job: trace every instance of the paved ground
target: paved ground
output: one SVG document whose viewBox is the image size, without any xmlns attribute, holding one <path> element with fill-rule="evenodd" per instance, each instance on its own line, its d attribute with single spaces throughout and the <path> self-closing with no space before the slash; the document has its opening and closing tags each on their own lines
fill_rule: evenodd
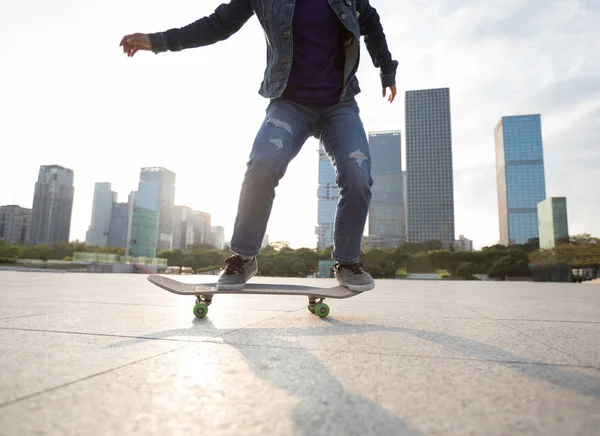
<svg viewBox="0 0 600 436">
<path fill-rule="evenodd" d="M 151 285 L 141 275 L 95 275 L 0 272 L 0 435 L 121 435 L 137 433 L 147 435 L 510 435 L 598 435 L 600 426 L 600 287 L 564 284 L 379 281 L 377 289 L 352 299 L 330 302 L 331 316 L 323 321 L 307 312 L 304 297 L 216 297 L 207 319 L 195 320 L 192 314 L 193 297 L 174 296 Z"/>
</svg>

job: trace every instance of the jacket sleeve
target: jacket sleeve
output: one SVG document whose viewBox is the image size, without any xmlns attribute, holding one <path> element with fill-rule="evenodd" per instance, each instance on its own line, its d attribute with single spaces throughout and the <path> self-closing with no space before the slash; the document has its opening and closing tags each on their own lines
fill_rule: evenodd
<svg viewBox="0 0 600 436">
<path fill-rule="evenodd" d="M 198 20 L 193 23 L 181 28 L 177 28 L 162 32 L 149 34 L 152 46 L 152 50 L 155 54 L 167 51 L 180 51 L 184 49 L 210 45 L 228 38 L 239 30 L 249 19 L 254 13 L 251 6 L 251 0 L 231 0 L 229 3 L 223 4 L 217 7 L 214 13 Z"/>
<path fill-rule="evenodd" d="M 358 20 L 359 22 L 361 35 L 363 35 L 366 46 L 375 67 L 380 69 L 381 82 L 384 88 L 392 86 L 396 84 L 396 73 L 398 62 L 392 59 L 392 56 L 388 48 L 386 38 L 381 24 L 380 17 L 375 8 L 370 5 L 369 0 L 357 0 L 357 10 L 359 14 Z"/>
</svg>

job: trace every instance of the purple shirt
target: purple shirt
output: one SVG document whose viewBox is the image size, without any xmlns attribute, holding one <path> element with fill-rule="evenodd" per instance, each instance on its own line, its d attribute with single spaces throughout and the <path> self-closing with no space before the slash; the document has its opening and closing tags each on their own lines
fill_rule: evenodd
<svg viewBox="0 0 600 436">
<path fill-rule="evenodd" d="M 305 105 L 332 105 L 339 102 L 343 88 L 344 74 L 344 46 L 345 28 L 327 0 L 296 0 L 292 26 L 293 44 L 293 59 L 287 86 L 281 98 Z"/>
</svg>

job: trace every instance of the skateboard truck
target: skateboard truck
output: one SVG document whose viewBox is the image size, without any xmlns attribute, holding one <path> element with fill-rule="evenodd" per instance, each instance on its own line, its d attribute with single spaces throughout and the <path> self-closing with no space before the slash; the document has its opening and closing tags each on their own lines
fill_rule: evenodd
<svg viewBox="0 0 600 436">
<path fill-rule="evenodd" d="M 312 313 L 322 318 L 326 317 L 329 313 L 330 310 L 328 305 L 323 302 L 324 298 L 309 297 L 308 310 Z"/>
<path fill-rule="evenodd" d="M 203 318 L 207 315 L 208 311 L 208 306 L 210 306 L 212 302 L 212 295 L 196 295 L 196 303 L 193 310 L 194 315 L 198 318 Z"/>
</svg>

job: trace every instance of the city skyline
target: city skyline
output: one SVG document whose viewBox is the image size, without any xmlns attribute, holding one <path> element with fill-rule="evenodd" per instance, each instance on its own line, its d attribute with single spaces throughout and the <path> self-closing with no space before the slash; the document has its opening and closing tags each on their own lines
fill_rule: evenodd
<svg viewBox="0 0 600 436">
<path fill-rule="evenodd" d="M 136 187 L 139 167 L 163 166 L 179 174 L 175 203 L 211 211 L 213 220 L 226 228 L 226 240 L 231 237 L 240 187 L 253 138 L 264 119 L 264 111 L 269 102 L 256 94 L 264 69 L 264 36 L 255 18 L 229 40 L 211 47 L 158 56 L 142 52 L 133 59 L 126 58 L 117 45 L 124 34 L 136 31 L 149 32 L 185 25 L 213 11 L 220 1 L 195 2 L 184 0 L 175 7 L 151 0 L 144 3 L 145 13 L 140 15 L 137 6 L 109 0 L 95 7 L 63 0 L 52 3 L 34 2 L 39 15 L 31 16 L 31 3 L 11 3 L 0 27 L 0 35 L 9 43 L 3 49 L 4 70 L 0 71 L 1 115 L 4 122 L 0 137 L 7 164 L 0 174 L 0 203 L 30 208 L 33 202 L 32 184 L 41 164 L 57 162 L 76 171 L 71 239 L 83 240 L 90 223 L 94 183 L 110 177 L 113 189 L 123 200 Z M 600 48 L 595 43 L 600 37 L 600 10 L 588 2 L 521 0 L 513 2 L 404 2 L 376 0 L 376 6 L 382 18 L 390 49 L 400 62 L 398 80 L 399 96 L 407 89 L 452 88 L 456 233 L 467 235 L 478 247 L 495 244 L 499 240 L 493 128 L 502 115 L 543 113 L 547 196 L 565 196 L 569 198 L 570 232 L 600 234 L 600 192 L 591 188 L 600 185 L 596 133 L 600 128 Z M 311 138 L 293 162 L 279 186 L 268 230 L 273 241 L 290 240 L 293 247 L 314 245 L 318 203 L 314 201 L 318 172 L 317 141 Z M 405 129 L 403 101 L 388 105 L 381 97 L 379 72 L 373 67 L 362 44 L 363 54 L 358 76 L 363 92 L 357 97 L 366 131 Z M 230 83 L 236 83 L 235 99 L 228 98 Z M 88 32 L 93 23 L 102 23 L 102 31 Z M 68 36 L 85 32 L 85 42 Z M 243 63 L 244 75 L 230 67 Z M 24 43 L 31 49 L 26 53 L 17 48 Z M 177 104 L 178 111 L 167 110 Z"/>
</svg>

